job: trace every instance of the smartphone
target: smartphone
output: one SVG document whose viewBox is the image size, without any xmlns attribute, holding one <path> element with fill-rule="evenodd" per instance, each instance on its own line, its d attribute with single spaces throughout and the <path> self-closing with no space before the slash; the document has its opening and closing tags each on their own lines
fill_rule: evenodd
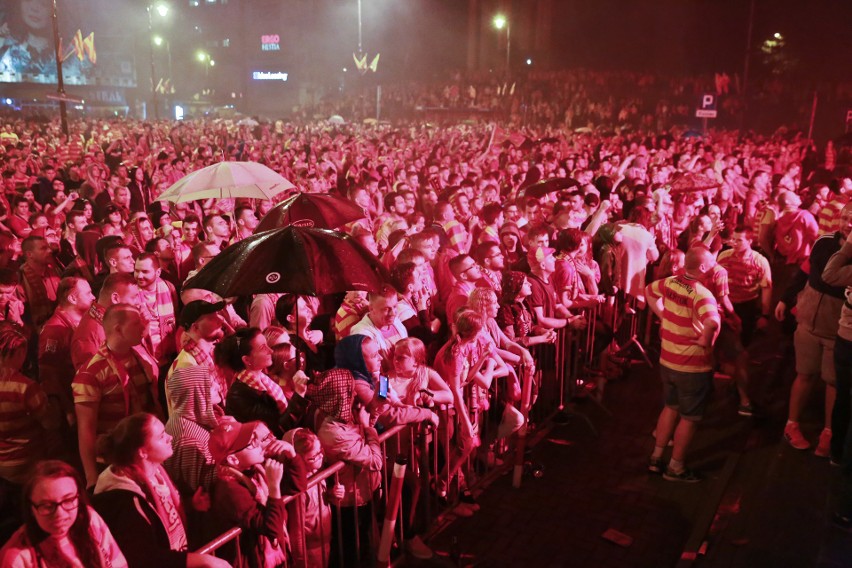
<svg viewBox="0 0 852 568">
<path fill-rule="evenodd" d="M 379 398 L 386 399 L 388 396 L 388 378 L 384 376 L 380 376 L 379 381 L 379 387 L 378 394 Z"/>
</svg>

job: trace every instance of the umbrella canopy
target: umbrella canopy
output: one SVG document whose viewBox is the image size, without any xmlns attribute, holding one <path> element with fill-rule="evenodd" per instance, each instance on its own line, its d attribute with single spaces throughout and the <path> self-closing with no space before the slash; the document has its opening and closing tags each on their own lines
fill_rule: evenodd
<svg viewBox="0 0 852 568">
<path fill-rule="evenodd" d="M 540 181 L 524 188 L 519 192 L 518 199 L 530 197 L 540 198 L 550 193 L 579 186 L 579 182 L 572 178 L 551 178 L 551 179 Z"/>
<path fill-rule="evenodd" d="M 263 293 L 291 293 L 317 296 L 354 290 L 379 290 L 388 277 L 386 270 L 372 254 L 346 234 L 330 230 L 289 226 L 253 235 L 228 247 L 209 262 L 185 284 L 185 288 L 203 288 L 224 297 Z"/>
<path fill-rule="evenodd" d="M 275 228 L 291 225 L 303 227 L 336 228 L 364 217 L 364 213 L 360 206 L 349 200 L 336 197 L 326 194 L 309 194 L 301 193 L 287 199 L 270 210 L 262 220 L 254 232 L 258 233 Z"/>
<path fill-rule="evenodd" d="M 673 193 L 703 191 L 720 187 L 722 185 L 715 179 L 702 174 L 694 173 L 686 173 L 679 176 L 672 181 L 670 185 L 670 192 Z"/>
<path fill-rule="evenodd" d="M 330 124 L 337 125 L 341 125 L 345 124 L 345 121 L 342 116 L 338 115 L 333 115 L 329 117 L 328 122 Z"/>
<path fill-rule="evenodd" d="M 225 161 L 195 171 L 180 179 L 159 196 L 156 200 L 176 202 L 175 203 L 215 198 L 227 198 L 242 197 L 264 199 L 271 199 L 281 192 L 296 187 L 279 174 L 264 165 L 254 162 L 237 162 Z"/>
</svg>

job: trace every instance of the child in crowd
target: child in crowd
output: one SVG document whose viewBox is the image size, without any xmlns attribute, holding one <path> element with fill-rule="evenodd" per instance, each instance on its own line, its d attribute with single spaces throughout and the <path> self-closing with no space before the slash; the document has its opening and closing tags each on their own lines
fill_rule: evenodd
<svg viewBox="0 0 852 568">
<path fill-rule="evenodd" d="M 345 491 L 344 486 L 336 482 L 328 489 L 325 482 L 319 482 L 304 493 L 304 516 L 303 521 L 305 540 L 305 565 L 313 567 L 327 567 L 330 558 L 331 528 L 331 508 L 328 501 L 339 502 L 343 499 Z M 291 438 L 295 450 L 307 467 L 307 475 L 312 476 L 322 468 L 324 456 L 320 442 L 315 433 L 305 428 L 298 428 L 287 433 L 284 438 Z"/>
<path fill-rule="evenodd" d="M 211 514 L 222 523 L 222 532 L 237 525 L 244 530 L 239 538 L 239 553 L 227 546 L 222 549 L 230 562 L 237 567 L 257 568 L 287 566 L 287 536 L 285 528 L 286 512 L 281 493 L 281 483 L 284 473 L 284 464 L 277 459 L 264 459 L 264 442 L 258 430 L 259 422 L 240 423 L 235 421 L 225 421 L 213 430 L 210 441 L 210 452 L 218 467 L 214 483 Z"/>
</svg>

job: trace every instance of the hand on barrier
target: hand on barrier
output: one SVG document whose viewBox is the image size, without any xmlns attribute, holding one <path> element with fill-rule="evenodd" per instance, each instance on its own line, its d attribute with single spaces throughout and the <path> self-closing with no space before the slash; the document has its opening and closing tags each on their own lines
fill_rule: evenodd
<svg viewBox="0 0 852 568">
<path fill-rule="evenodd" d="M 343 485 L 339 483 L 335 483 L 331 488 L 329 493 L 332 499 L 336 502 L 342 501 L 345 495 L 345 489 Z"/>
<path fill-rule="evenodd" d="M 440 421 L 438 414 L 434 412 L 430 412 L 430 415 L 428 420 L 428 424 L 430 424 L 436 429 L 438 428 Z"/>
<path fill-rule="evenodd" d="M 434 393 L 426 389 L 422 389 L 417 393 L 415 402 L 417 406 L 420 406 L 426 408 L 430 408 L 434 407 L 434 399 L 433 401 Z"/>
</svg>

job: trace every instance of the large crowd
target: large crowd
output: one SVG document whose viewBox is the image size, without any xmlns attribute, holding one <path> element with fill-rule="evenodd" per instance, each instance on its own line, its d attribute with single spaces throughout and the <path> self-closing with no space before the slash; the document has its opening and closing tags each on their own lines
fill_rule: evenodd
<svg viewBox="0 0 852 568">
<path fill-rule="evenodd" d="M 744 418 L 760 412 L 750 398 L 748 346 L 771 326 L 795 329 L 796 373 L 784 437 L 797 450 L 812 446 L 798 424 L 810 393 L 820 377 L 826 383 L 825 423 L 814 452 L 852 472 L 849 426 L 852 371 L 852 305 L 844 293 L 852 281 L 852 174 L 846 152 L 786 131 L 773 136 L 719 132 L 698 136 L 649 124 L 630 133 L 574 132 L 573 112 L 553 117 L 545 96 L 538 104 L 547 130 L 481 124 L 275 122 L 256 125 L 223 120 L 148 123 L 128 119 L 73 121 L 66 136 L 57 124 L 10 115 L 0 127 L 0 473 L 5 512 L 17 503 L 23 513 L 6 519 L 1 566 L 284 566 L 293 562 L 291 514 L 283 498 L 306 492 L 308 479 L 329 464 L 344 463 L 339 474 L 308 495 L 301 515 L 306 565 L 357 565 L 386 462 L 379 434 L 402 423 L 442 432 L 449 442 L 441 468 L 425 486 L 462 516 L 478 510 L 463 467 L 471 460 L 499 461 L 528 419 L 521 407 L 523 385 L 554 371 L 553 346 L 561 332 L 592 333 L 591 354 L 618 364 L 623 354 L 610 351 L 614 305 L 649 310 L 659 318 L 659 362 L 664 394 L 648 470 L 672 482 L 697 483 L 702 475 L 687 466 L 689 444 L 706 410 L 716 369 L 733 378 Z M 358 204 L 364 216 L 341 228 L 386 266 L 390 280 L 377 290 L 318 298 L 278 292 L 229 299 L 185 284 L 225 248 L 250 236 L 273 205 L 298 192 L 335 195 Z M 230 198 L 173 203 L 156 199 L 183 175 L 221 161 L 259 161 L 297 185 L 269 200 Z M 430 557 L 422 523 L 408 522 L 405 549 L 418 558 Z M 243 533 L 217 556 L 191 551 L 235 525 Z M 577 108 L 578 114 L 631 112 L 605 105 Z M 852 501 L 838 504 L 838 520 L 852 526 Z M 566 86 L 560 98 L 580 97 Z"/>
</svg>

